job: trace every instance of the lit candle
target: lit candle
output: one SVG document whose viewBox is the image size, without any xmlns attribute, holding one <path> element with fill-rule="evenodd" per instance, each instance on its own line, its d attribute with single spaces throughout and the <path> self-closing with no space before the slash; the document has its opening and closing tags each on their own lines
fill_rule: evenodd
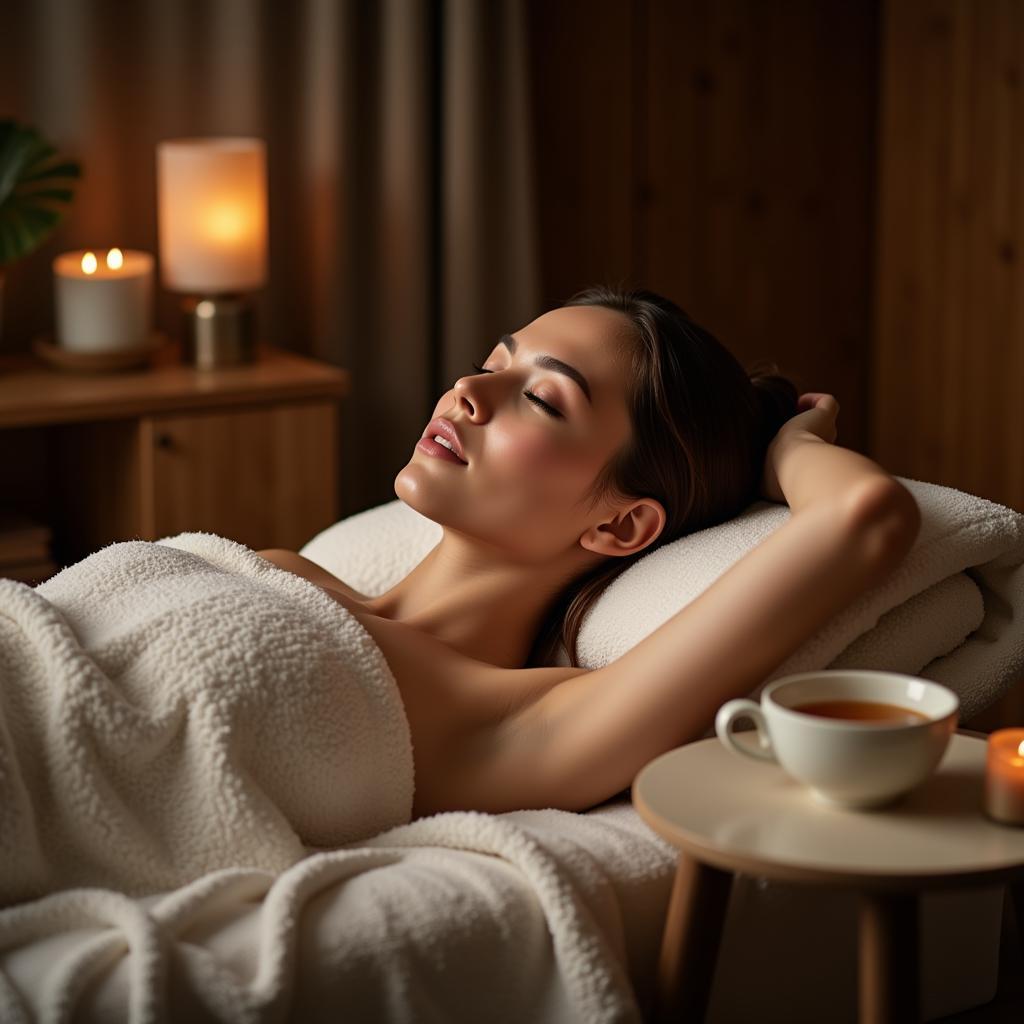
<svg viewBox="0 0 1024 1024">
<path fill-rule="evenodd" d="M 990 817 L 998 821 L 1009 824 L 1024 825 L 1024 728 L 1012 728 L 993 731 L 988 738 L 985 783 L 985 808 Z"/>
<path fill-rule="evenodd" d="M 143 347 L 150 340 L 152 319 L 153 256 L 146 252 L 114 248 L 107 250 L 83 250 L 64 253 L 54 259 L 56 322 L 56 340 L 59 345 L 69 350 L 94 353 Z"/>
</svg>

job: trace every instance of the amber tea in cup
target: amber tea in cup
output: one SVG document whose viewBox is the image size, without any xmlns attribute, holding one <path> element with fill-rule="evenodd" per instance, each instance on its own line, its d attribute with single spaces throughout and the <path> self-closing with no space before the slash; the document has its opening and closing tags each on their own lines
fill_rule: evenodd
<svg viewBox="0 0 1024 1024">
<path fill-rule="evenodd" d="M 786 676 L 765 686 L 759 703 L 744 698 L 726 702 L 719 710 L 714 724 L 718 737 L 729 749 L 743 756 L 777 763 L 789 775 L 808 786 L 816 800 L 849 808 L 883 807 L 924 780 L 937 766 L 957 725 L 959 704 L 956 694 L 939 683 L 903 674 L 861 669 L 822 670 Z M 740 717 L 750 718 L 756 726 L 757 743 L 738 742 L 731 728 Z"/>
<path fill-rule="evenodd" d="M 928 716 L 916 710 L 896 704 L 873 701 L 849 700 L 825 700 L 792 705 L 792 710 L 808 714 L 829 718 L 862 722 L 876 722 L 882 724 L 912 723 L 928 720 Z"/>
</svg>

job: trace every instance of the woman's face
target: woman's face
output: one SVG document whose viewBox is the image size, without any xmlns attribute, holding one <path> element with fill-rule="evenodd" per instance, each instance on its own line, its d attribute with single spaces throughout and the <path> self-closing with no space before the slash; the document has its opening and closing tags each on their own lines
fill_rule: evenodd
<svg viewBox="0 0 1024 1024">
<path fill-rule="evenodd" d="M 576 547 L 581 533 L 608 513 L 603 503 L 591 508 L 585 498 L 598 473 L 631 437 L 631 427 L 626 401 L 626 378 L 631 326 L 625 315 L 603 307 L 579 306 L 553 309 L 493 346 L 481 365 L 487 373 L 470 369 L 436 404 L 433 415 L 451 421 L 458 434 L 467 464 L 434 456 L 417 447 L 395 480 L 395 495 L 441 526 L 494 545 L 502 554 L 523 562 L 542 561 Z M 582 384 L 550 363 L 543 366 L 544 359 L 561 361 L 583 378 Z M 546 402 L 557 415 L 537 403 Z"/>
</svg>

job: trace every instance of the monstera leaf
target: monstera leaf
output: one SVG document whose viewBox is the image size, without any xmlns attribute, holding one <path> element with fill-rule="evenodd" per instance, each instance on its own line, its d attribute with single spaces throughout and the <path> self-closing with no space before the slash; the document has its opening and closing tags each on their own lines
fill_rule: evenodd
<svg viewBox="0 0 1024 1024">
<path fill-rule="evenodd" d="M 0 269 L 31 253 L 45 241 L 60 223 L 73 196 L 69 179 L 80 179 L 81 169 L 77 162 L 55 158 L 55 150 L 32 128 L 8 119 L 0 119 Z"/>
</svg>

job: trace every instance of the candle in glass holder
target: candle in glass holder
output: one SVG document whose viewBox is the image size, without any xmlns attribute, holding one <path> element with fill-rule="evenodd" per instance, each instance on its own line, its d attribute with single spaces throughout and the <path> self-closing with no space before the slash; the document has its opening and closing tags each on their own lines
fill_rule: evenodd
<svg viewBox="0 0 1024 1024">
<path fill-rule="evenodd" d="M 118 351 L 146 346 L 151 337 L 154 257 L 145 251 L 112 249 L 108 250 L 83 250 L 64 253 L 54 259 L 56 322 L 56 342 L 65 349 L 92 353 Z"/>
<path fill-rule="evenodd" d="M 1024 825 L 1024 728 L 1011 728 L 993 731 L 988 737 L 985 782 L 985 808 L 989 816 L 1002 823 Z"/>
</svg>

